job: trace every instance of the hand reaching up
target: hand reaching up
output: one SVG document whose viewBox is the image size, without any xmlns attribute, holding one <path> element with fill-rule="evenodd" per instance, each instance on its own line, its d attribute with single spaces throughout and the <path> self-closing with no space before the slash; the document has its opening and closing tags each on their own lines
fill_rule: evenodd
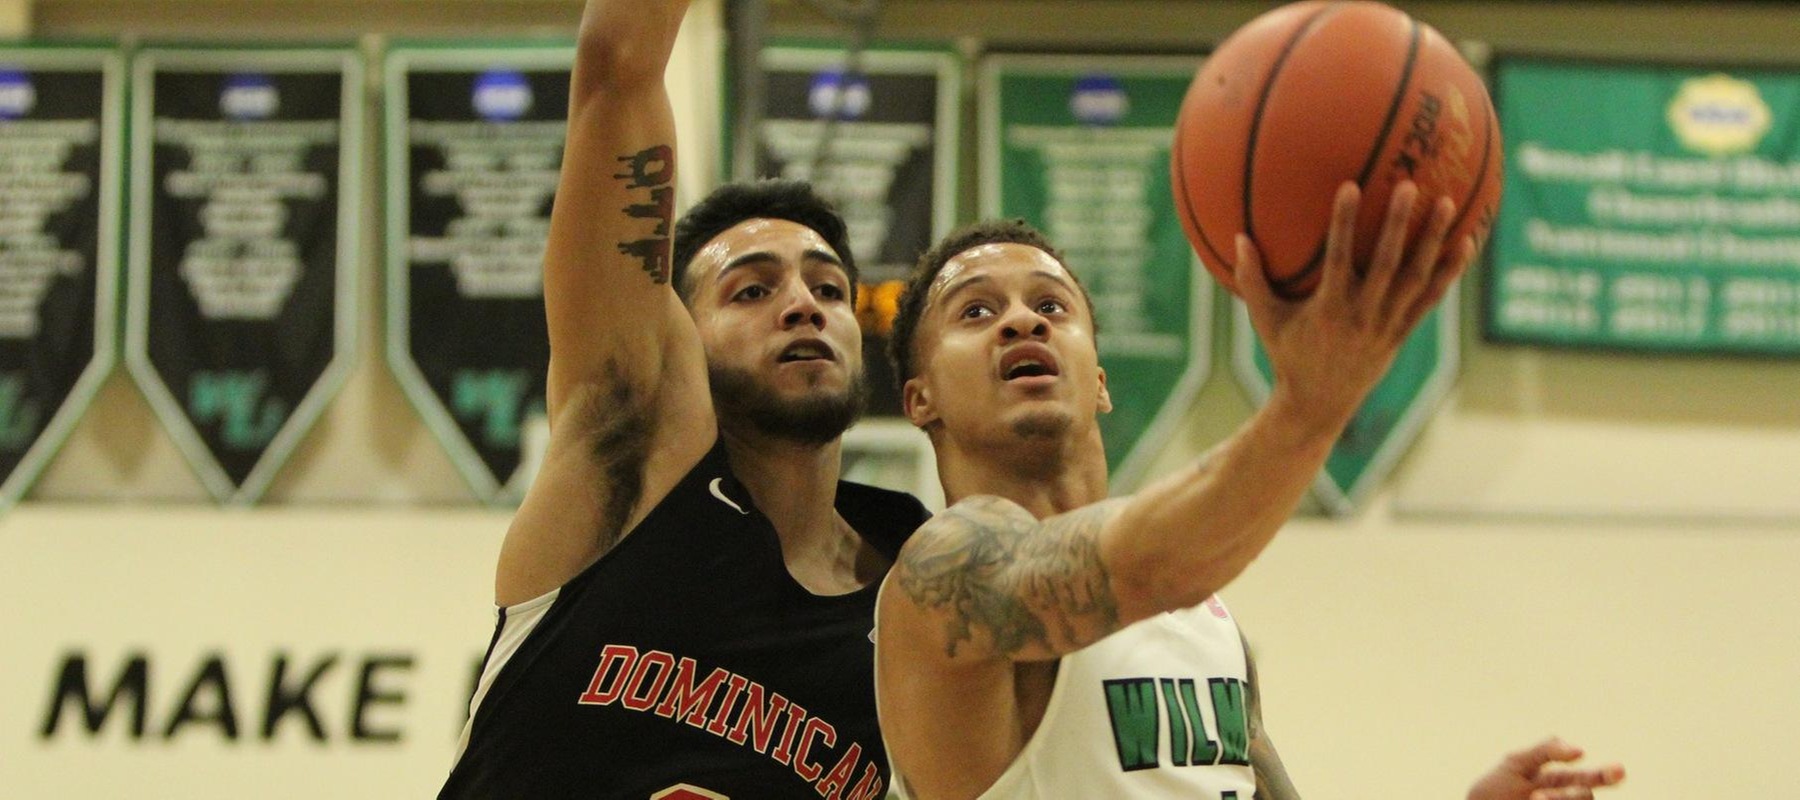
<svg viewBox="0 0 1800 800">
<path fill-rule="evenodd" d="M 1509 754 L 1470 789 L 1467 800 L 1592 800 L 1595 789 L 1619 784 L 1625 777 L 1624 769 L 1619 763 L 1588 769 L 1551 767 L 1552 762 L 1567 763 L 1575 761 L 1583 755 L 1582 749 L 1553 736 L 1530 748 Z"/>
</svg>

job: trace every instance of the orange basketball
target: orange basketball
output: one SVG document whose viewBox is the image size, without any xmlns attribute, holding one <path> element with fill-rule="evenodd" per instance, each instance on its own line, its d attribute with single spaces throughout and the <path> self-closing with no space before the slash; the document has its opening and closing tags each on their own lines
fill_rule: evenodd
<svg viewBox="0 0 1800 800">
<path fill-rule="evenodd" d="M 1502 155 L 1497 119 L 1482 79 L 1439 32 L 1382 3 L 1309 1 L 1283 6 L 1258 17 L 1231 35 L 1202 66 L 1186 95 L 1176 128 L 1171 164 L 1174 199 L 1188 238 L 1213 276 L 1234 292 L 1235 234 L 1248 233 L 1259 248 L 1272 286 L 1285 297 L 1306 296 L 1318 283 L 1332 201 L 1338 185 L 1347 180 L 1358 182 L 1363 194 L 1356 230 L 1356 264 L 1361 270 L 1369 260 L 1394 186 L 1409 178 L 1421 189 L 1411 236 L 1424 226 L 1431 203 L 1445 194 L 1457 203 L 1449 243 L 1473 233 L 1479 246 L 1488 236 L 1500 200 Z"/>
</svg>

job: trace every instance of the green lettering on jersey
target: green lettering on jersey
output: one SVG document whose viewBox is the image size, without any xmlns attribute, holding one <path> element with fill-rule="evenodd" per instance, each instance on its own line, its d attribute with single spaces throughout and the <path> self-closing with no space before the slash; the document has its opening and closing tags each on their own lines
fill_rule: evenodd
<svg viewBox="0 0 1800 800">
<path fill-rule="evenodd" d="M 1178 686 L 1188 717 L 1190 727 L 1195 733 L 1188 763 L 1194 765 L 1213 765 L 1219 756 L 1219 745 L 1208 734 L 1203 722 L 1194 679 L 1180 679 Z"/>
<path fill-rule="evenodd" d="M 1235 678 L 1214 678 L 1209 680 L 1211 697 L 1223 752 L 1219 763 L 1245 766 L 1249 765 L 1248 752 L 1248 733 L 1246 719 L 1243 684 Z"/>
<path fill-rule="evenodd" d="M 1175 766 L 1184 766 L 1188 765 L 1189 747 L 1189 719 L 1176 695 L 1176 683 L 1173 679 L 1162 678 L 1160 682 L 1166 717 L 1169 721 L 1171 763 Z"/>
<path fill-rule="evenodd" d="M 1122 770 L 1131 771 L 1158 767 L 1158 736 L 1159 720 L 1156 696 L 1156 681 L 1152 677 L 1103 681 L 1103 685 Z"/>
</svg>

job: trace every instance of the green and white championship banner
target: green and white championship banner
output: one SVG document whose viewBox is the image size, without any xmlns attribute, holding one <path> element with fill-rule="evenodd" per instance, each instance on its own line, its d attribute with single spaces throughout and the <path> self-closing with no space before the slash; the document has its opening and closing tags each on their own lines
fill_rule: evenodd
<svg viewBox="0 0 1800 800">
<path fill-rule="evenodd" d="M 520 500 L 536 469 L 532 443 L 544 416 L 549 349 L 542 284 L 542 262 L 565 141 L 573 47 L 563 44 L 521 45 L 468 43 L 397 44 L 386 57 L 384 146 L 387 181 L 387 358 L 403 389 L 477 495 L 486 502 L 506 504 Z"/>
<path fill-rule="evenodd" d="M 1508 147 L 1507 190 L 1500 209 L 1485 298 L 1487 331 L 1495 340 L 1670 352 L 1797 353 L 1800 344 L 1800 73 L 1767 69 L 1721 69 L 1507 58 L 1497 68 L 1499 113 Z"/>
<path fill-rule="evenodd" d="M 135 380 L 208 491 L 221 502 L 250 503 L 259 498 L 346 378 L 354 355 L 363 91 L 360 55 L 352 48 L 151 48 L 137 52 L 132 69 L 129 270 L 126 361 Z"/>
<path fill-rule="evenodd" d="M 0 284 L 0 505 L 13 503 L 31 486 L 84 412 L 115 362 L 115 294 L 121 212 L 123 104 L 123 58 L 114 48 L 15 44 L 0 47 Z"/>
<path fill-rule="evenodd" d="M 1181 102 L 1201 60 L 1196 57 L 995 55 L 982 61 L 979 88 L 982 217 L 1024 218 L 1058 246 L 1093 298 L 1099 328 L 1098 345 L 1114 409 L 1100 419 L 1115 486 L 1135 487 L 1205 382 L 1209 370 L 1212 286 L 1186 240 L 1171 199 L 1170 151 Z"/>
</svg>

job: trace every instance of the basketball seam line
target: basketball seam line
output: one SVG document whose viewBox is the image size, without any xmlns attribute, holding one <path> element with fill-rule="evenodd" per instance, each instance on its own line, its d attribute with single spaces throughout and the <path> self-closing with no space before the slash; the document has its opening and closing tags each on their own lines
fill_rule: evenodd
<svg viewBox="0 0 1800 800">
<path fill-rule="evenodd" d="M 1401 78 L 1392 99 L 1385 119 L 1357 180 L 1358 190 L 1365 190 L 1371 174 L 1409 89 L 1419 48 L 1421 28 L 1419 23 L 1409 17 L 1411 25 L 1407 56 L 1403 64 Z M 1273 285 L 1280 290 L 1287 290 L 1311 277 L 1321 267 L 1327 240 L 1321 240 L 1316 251 L 1303 268 L 1290 277 L 1276 281 Z"/>
<path fill-rule="evenodd" d="M 1235 267 L 1234 261 L 1228 267 L 1227 260 L 1212 244 L 1195 212 L 1189 197 L 1186 176 L 1182 165 L 1183 135 L 1184 127 L 1178 114 L 1176 139 L 1172 148 L 1172 166 L 1178 190 L 1183 200 L 1177 205 L 1185 214 L 1200 239 L 1200 243 L 1215 260 L 1211 262 L 1219 265 L 1228 272 L 1235 271 L 1230 267 Z M 1182 115 L 1186 114 L 1184 107 Z"/>
<path fill-rule="evenodd" d="M 1242 204 L 1244 220 L 1244 233 L 1255 240 L 1252 201 L 1256 147 L 1263 115 L 1275 82 L 1286 61 L 1301 39 L 1308 35 L 1323 17 L 1337 9 L 1342 3 L 1334 2 L 1320 9 L 1301 24 L 1299 28 L 1284 46 L 1265 80 L 1252 121 L 1246 144 L 1242 186 Z M 1272 285 L 1279 289 L 1283 281 L 1273 281 Z"/>
<path fill-rule="evenodd" d="M 1484 140 L 1484 149 L 1476 180 L 1457 211 L 1457 215 L 1447 230 L 1454 231 L 1466 218 L 1472 207 L 1472 202 L 1485 185 L 1487 176 L 1486 169 L 1491 160 L 1497 123 L 1491 103 L 1488 103 L 1488 126 Z M 1452 243 L 1453 246 L 1460 243 Z"/>
</svg>

